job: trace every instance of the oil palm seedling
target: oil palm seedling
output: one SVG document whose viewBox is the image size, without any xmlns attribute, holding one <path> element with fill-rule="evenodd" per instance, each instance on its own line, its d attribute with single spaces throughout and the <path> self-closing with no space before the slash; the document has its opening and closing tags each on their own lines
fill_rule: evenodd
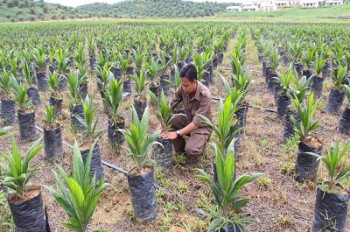
<svg viewBox="0 0 350 232">
<path fill-rule="evenodd" d="M 135 81 L 135 88 L 136 94 L 134 98 L 134 102 L 133 105 L 135 109 L 137 112 L 139 118 L 141 118 L 145 109 L 147 106 L 146 87 L 147 89 L 148 84 L 146 79 L 147 79 L 146 75 L 147 75 L 145 71 L 141 69 L 138 75 L 134 75 L 130 77 Z"/>
<path fill-rule="evenodd" d="M 172 167 L 172 143 L 170 139 L 166 139 L 160 136 L 156 140 L 158 143 L 154 145 L 153 150 L 153 158 L 162 169 L 166 170 L 170 170 Z M 156 116 L 162 128 L 162 132 L 166 132 L 170 130 L 171 124 L 174 118 L 171 112 L 171 107 L 166 99 L 164 91 L 161 91 L 161 95 L 159 101 L 156 95 L 149 91 L 149 93 L 154 104 L 157 108 Z"/>
<path fill-rule="evenodd" d="M 203 170 L 199 169 L 198 170 L 200 174 L 196 176 L 209 185 L 212 193 L 213 194 L 217 205 L 210 211 L 212 219 L 210 224 L 209 231 L 244 231 L 244 228 L 246 215 L 240 213 L 241 209 L 249 203 L 249 198 L 240 198 L 242 188 L 247 184 L 254 181 L 262 175 L 260 173 L 244 174 L 236 178 L 235 175 L 235 162 L 233 144 L 224 154 L 217 143 L 211 143 L 215 153 L 216 170 L 213 176 L 217 176 L 217 181 Z"/>
<path fill-rule="evenodd" d="M 122 81 L 117 81 L 119 80 L 112 78 L 114 77 L 109 77 L 109 83 L 107 92 L 105 92 L 105 95 L 103 99 L 104 103 L 108 106 L 110 110 L 107 113 L 109 118 L 108 127 L 108 137 L 112 142 L 114 144 L 121 144 L 123 143 L 125 139 L 123 135 L 119 130 L 120 129 L 124 129 L 125 125 L 125 120 L 121 113 L 119 111 L 119 107 L 123 98 L 123 85 Z"/>
<path fill-rule="evenodd" d="M 306 76 L 307 79 L 312 77 L 312 69 L 313 63 L 315 56 L 316 49 L 311 47 L 311 45 L 308 45 L 308 47 L 302 54 L 302 61 L 304 65 L 302 66 L 306 69 L 303 70 L 303 76 Z"/>
<path fill-rule="evenodd" d="M 7 154 L 1 153 L 1 156 L 6 160 L 7 164 L 3 163 L 0 163 L 0 167 L 3 175 L 2 184 L 10 190 L 7 197 L 8 202 L 12 215 L 14 223 L 16 227 L 16 231 L 25 231 L 29 229 L 32 231 L 38 231 L 45 232 L 49 230 L 47 226 L 43 205 L 43 202 L 40 187 L 30 184 L 29 182 L 35 174 L 35 170 L 30 170 L 30 162 L 38 153 L 42 149 L 41 139 L 34 142 L 26 152 L 22 159 L 22 156 L 20 150 L 14 138 L 12 136 L 11 145 L 11 151 Z"/>
<path fill-rule="evenodd" d="M 277 83 L 275 86 L 275 90 L 276 90 L 274 94 L 275 103 L 277 107 L 277 113 L 280 118 L 281 118 L 285 115 L 287 110 L 291 103 L 291 101 L 288 95 L 292 80 L 293 80 L 293 72 L 290 68 L 287 73 L 281 72 L 283 73 L 279 73 L 278 77 L 275 77 Z"/>
<path fill-rule="evenodd" d="M 88 70 L 88 66 L 85 64 L 81 64 L 77 62 L 76 65 L 77 74 L 79 78 L 80 86 L 79 90 L 82 98 L 85 99 L 87 95 L 88 91 L 88 83 L 89 79 L 87 74 Z"/>
<path fill-rule="evenodd" d="M 77 72 L 72 72 L 68 74 L 68 79 L 67 83 L 70 94 L 70 102 L 69 106 L 70 110 L 71 126 L 74 132 L 75 131 L 77 130 L 82 132 L 83 128 L 82 124 L 78 121 L 77 116 L 80 116 L 82 119 L 84 116 L 82 104 L 82 101 L 79 89 L 80 87 L 80 80 L 78 75 Z"/>
<path fill-rule="evenodd" d="M 311 86 L 310 87 L 312 92 L 314 92 L 316 97 L 318 98 L 321 97 L 322 93 L 324 78 L 323 74 L 321 77 L 321 75 L 322 71 L 327 61 L 327 60 L 322 57 L 322 55 L 316 54 L 315 59 L 314 67 L 315 71 L 315 75 L 312 76 Z"/>
<path fill-rule="evenodd" d="M 133 75 L 133 71 L 132 62 L 133 61 L 131 56 L 127 55 L 127 57 L 125 58 L 121 58 L 120 63 L 120 67 L 122 74 L 123 90 L 126 94 L 127 93 L 131 94 L 131 83 L 130 76 Z"/>
<path fill-rule="evenodd" d="M 55 59 L 56 64 L 57 62 L 57 75 L 61 77 L 62 79 L 62 81 L 60 83 L 60 88 L 61 90 L 66 88 L 67 84 L 67 76 L 69 69 L 69 58 L 68 51 L 64 49 L 61 48 L 61 49 L 56 50 Z"/>
<path fill-rule="evenodd" d="M 168 84 L 169 82 L 168 68 L 169 68 L 170 59 L 168 59 L 165 53 L 166 52 L 161 52 L 159 56 L 160 57 L 158 61 L 159 61 L 160 66 L 159 75 L 159 81 L 160 91 L 164 91 L 166 95 L 169 95 L 170 93 L 170 85 Z"/>
<path fill-rule="evenodd" d="M 328 178 L 322 181 L 317 187 L 316 200 L 314 210 L 314 216 L 312 230 L 314 232 L 323 230 L 338 231 L 345 231 L 345 227 L 347 216 L 348 205 L 350 197 L 348 189 L 343 187 L 343 183 L 347 184 L 350 173 L 350 167 L 344 164 L 344 158 L 347 154 L 350 148 L 350 142 L 346 143 L 342 148 L 338 141 L 336 144 L 331 146 L 327 151 L 326 156 L 321 156 L 318 154 L 312 153 L 308 154 L 314 156 L 324 164 L 327 170 Z"/>
<path fill-rule="evenodd" d="M 152 58 L 150 62 L 148 63 L 146 63 L 147 73 L 150 80 L 150 84 L 149 87 L 150 91 L 156 95 L 158 98 L 159 96 L 159 85 L 158 76 L 161 70 L 161 67 L 156 60 Z"/>
<path fill-rule="evenodd" d="M 50 97 L 49 104 L 54 106 L 54 112 L 55 116 L 58 116 L 60 113 L 61 115 L 63 98 L 62 96 L 59 89 L 60 83 L 62 79 L 61 77 L 57 76 L 56 72 L 52 72 L 54 73 L 50 73 L 48 81 L 48 83 L 50 87 L 51 96 Z"/>
<path fill-rule="evenodd" d="M 33 76 L 31 74 L 30 68 L 28 63 L 24 63 L 23 70 L 25 78 L 25 82 L 27 86 L 27 92 L 28 96 L 32 102 L 35 106 L 41 104 L 41 101 L 38 89 L 34 82 Z"/>
<path fill-rule="evenodd" d="M 57 158 L 61 158 L 63 153 L 62 141 L 61 130 L 60 124 L 57 121 L 57 114 L 55 114 L 55 109 L 54 105 L 47 105 L 45 109 L 44 130 L 44 143 L 45 157 L 47 160 L 51 160 Z"/>
<path fill-rule="evenodd" d="M 83 232 L 88 231 L 88 226 L 89 224 L 103 192 L 108 186 L 103 179 L 97 180 L 95 174 L 91 180 L 91 169 L 90 167 L 93 161 L 92 148 L 88 153 L 85 161 L 79 149 L 79 145 L 75 142 L 73 149 L 73 153 L 72 164 L 73 164 L 71 177 L 68 175 L 60 165 L 56 165 L 60 175 L 58 175 L 54 170 L 53 172 L 58 188 L 56 189 L 49 186 L 45 186 L 53 196 L 58 203 L 66 213 L 70 221 L 62 224 L 64 227 L 72 231 L 79 232 Z"/>
<path fill-rule="evenodd" d="M 336 114 L 339 112 L 342 105 L 345 97 L 345 93 L 344 92 L 343 87 L 347 82 L 346 76 L 348 71 L 344 66 L 340 65 L 336 70 L 332 70 L 332 77 L 334 86 L 331 90 L 329 95 L 327 108 L 327 112 L 331 114 Z"/>
<path fill-rule="evenodd" d="M 204 52 L 200 53 L 198 53 L 193 56 L 193 61 L 196 67 L 197 73 L 197 78 L 198 80 L 203 82 L 206 86 L 208 86 L 210 82 L 210 76 L 209 78 L 207 74 L 204 74 L 208 72 L 207 71 L 211 64 L 211 54 L 208 54 Z M 206 75 L 205 79 L 203 79 L 204 75 Z"/>
<path fill-rule="evenodd" d="M 17 115 L 18 113 L 18 119 L 20 134 L 20 138 L 23 140 L 33 141 L 37 139 L 37 135 L 35 125 L 35 110 L 33 109 L 33 105 L 31 100 L 29 98 L 26 89 L 23 84 L 19 84 L 16 80 L 12 80 L 12 87 L 14 91 L 14 99 L 16 102 L 18 106 Z"/>
<path fill-rule="evenodd" d="M 289 98 L 292 99 L 299 101 L 297 102 L 302 102 L 308 95 L 308 91 L 310 87 L 310 83 L 311 79 L 310 78 L 308 79 L 304 76 L 301 78 L 298 77 L 298 73 L 294 70 L 293 72 L 292 79 L 293 85 L 290 85 L 288 92 Z M 291 139 L 291 138 L 295 136 L 295 130 L 294 125 L 291 119 L 292 115 L 293 116 L 295 120 L 299 122 L 300 120 L 298 113 L 297 114 L 295 107 L 294 109 L 292 104 L 286 109 L 285 115 L 284 130 L 284 134 L 283 136 L 285 140 Z"/>
<path fill-rule="evenodd" d="M 136 111 L 133 107 L 133 116 L 132 118 L 133 122 L 130 127 L 130 131 L 122 130 L 120 131 L 124 134 L 130 150 L 130 156 L 134 162 L 135 167 L 130 170 L 127 175 L 133 208 L 134 210 L 134 214 L 137 220 L 143 222 L 148 222 L 156 220 L 157 209 L 154 185 L 154 171 L 151 160 L 148 157 L 148 153 L 151 148 L 156 143 L 156 138 L 160 135 L 160 131 L 155 131 L 152 135 L 148 135 L 148 128 L 149 122 L 148 111 L 148 107 L 147 107 L 140 121 Z"/>
<path fill-rule="evenodd" d="M 133 49 L 133 54 L 136 71 L 136 75 L 139 75 L 142 69 L 143 69 L 144 61 L 144 56 L 145 56 L 144 52 L 142 52 L 140 48 L 136 49 Z"/>
<path fill-rule="evenodd" d="M 48 90 L 48 86 L 46 72 L 46 60 L 47 58 L 45 54 L 39 48 L 39 50 L 37 49 L 33 55 L 35 64 L 36 72 L 36 77 L 38 81 L 39 90 L 43 91 Z M 25 63 L 24 65 L 26 65 Z"/>
<path fill-rule="evenodd" d="M 15 118 L 15 102 L 12 98 L 12 91 L 13 93 L 12 84 L 13 78 L 11 78 L 11 73 L 8 71 L 4 70 L 0 73 L 0 77 L 1 107 L 1 114 L 2 124 L 5 126 L 14 124 Z"/>
<path fill-rule="evenodd" d="M 99 143 L 93 141 L 97 141 L 102 132 L 97 130 L 98 118 L 94 122 L 96 106 L 93 105 L 93 98 L 88 96 L 85 99 L 82 104 L 83 107 L 84 117 L 77 116 L 77 119 L 84 128 L 82 140 L 84 140 L 80 146 L 80 150 L 83 158 L 84 163 L 86 163 L 88 155 L 90 150 L 92 150 L 92 154 L 90 171 L 90 178 L 92 179 L 95 174 L 98 181 L 103 177 L 103 168 L 101 162 L 101 157 Z"/>
<path fill-rule="evenodd" d="M 270 52 L 267 58 L 266 69 L 266 78 L 268 90 L 272 92 L 275 91 L 275 78 L 273 78 L 278 76 L 277 71 L 277 69 L 279 65 L 280 56 L 277 48 L 273 47 L 272 47 Z"/>
<path fill-rule="evenodd" d="M 293 102 L 297 110 L 300 121 L 296 120 L 292 115 L 291 119 L 294 125 L 297 136 L 299 140 L 298 149 L 298 153 L 297 157 L 295 171 L 296 169 L 296 181 L 301 182 L 308 180 L 313 180 L 316 178 L 319 165 L 319 160 L 316 158 L 307 154 L 309 152 L 313 152 L 317 154 L 321 155 L 322 149 L 322 143 L 316 136 L 311 134 L 311 132 L 319 127 L 319 123 L 313 120 L 316 110 L 320 103 L 320 98 L 315 103 L 314 98 L 314 93 L 311 93 L 308 98 L 308 100 L 304 105 L 296 99 L 293 99 Z"/>
</svg>

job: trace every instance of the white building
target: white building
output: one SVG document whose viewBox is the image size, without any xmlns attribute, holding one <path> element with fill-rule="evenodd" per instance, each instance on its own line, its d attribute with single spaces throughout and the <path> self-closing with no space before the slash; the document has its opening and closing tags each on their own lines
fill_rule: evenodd
<svg viewBox="0 0 350 232">
<path fill-rule="evenodd" d="M 344 3 L 343 0 L 327 0 L 326 2 L 325 0 L 325 5 L 329 6 L 342 5 Z"/>
<path fill-rule="evenodd" d="M 277 9 L 277 7 L 275 3 L 273 2 L 264 2 L 260 4 L 259 3 L 258 7 L 260 11 L 273 11 Z"/>
<path fill-rule="evenodd" d="M 300 1 L 301 8 L 302 7 L 309 8 L 314 8 L 319 7 L 319 4 L 318 0 L 304 0 Z"/>
<path fill-rule="evenodd" d="M 242 10 L 241 6 L 229 6 L 225 9 L 227 10 L 232 11 L 242 11 Z"/>
<path fill-rule="evenodd" d="M 290 5 L 290 1 L 284 0 L 276 0 L 274 1 L 275 5 L 279 8 L 284 7 L 289 7 Z"/>
<path fill-rule="evenodd" d="M 258 9 L 258 7 L 253 3 L 242 3 L 241 7 L 242 9 L 242 11 L 257 11 Z"/>
</svg>

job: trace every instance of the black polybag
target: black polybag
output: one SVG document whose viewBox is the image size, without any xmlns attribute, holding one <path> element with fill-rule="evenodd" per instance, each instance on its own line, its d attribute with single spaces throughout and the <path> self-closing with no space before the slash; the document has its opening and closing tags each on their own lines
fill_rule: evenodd
<svg viewBox="0 0 350 232">
<path fill-rule="evenodd" d="M 40 105 L 41 103 L 40 96 L 37 88 L 32 86 L 27 89 L 27 94 L 29 99 L 32 101 L 33 105 Z"/>
<path fill-rule="evenodd" d="M 137 175 L 138 176 L 130 175 L 127 176 L 131 197 L 132 205 L 134 210 L 134 214 L 136 219 L 144 223 L 153 221 L 156 219 L 157 211 L 156 197 L 155 193 L 154 184 L 154 171 L 153 169 L 145 174 Z"/>
<path fill-rule="evenodd" d="M 322 146 L 319 147 L 321 148 L 313 148 L 302 142 L 300 142 L 298 146 L 298 152 L 295 169 L 296 171 L 296 180 L 299 182 L 303 182 L 307 180 L 313 180 L 316 178 L 319 165 L 320 161 L 317 157 L 309 154 L 305 153 L 310 152 L 320 155 L 322 154 Z"/>
<path fill-rule="evenodd" d="M 21 140 L 33 141 L 37 139 L 38 136 L 36 131 L 35 122 L 35 111 L 28 113 L 24 113 L 18 112 L 18 121 L 19 125 L 20 135 Z"/>
<path fill-rule="evenodd" d="M 13 100 L 1 100 L 1 116 L 3 124 L 3 126 L 6 126 L 14 124 L 15 118 L 15 112 L 16 114 L 15 107 L 15 101 Z"/>
<path fill-rule="evenodd" d="M 96 175 L 96 179 L 97 181 L 100 180 L 103 176 L 104 175 L 101 160 L 100 148 L 98 143 L 96 143 L 92 151 L 91 161 L 90 168 L 90 179 L 92 179 L 94 175 L 95 173 Z M 87 158 L 89 154 L 90 150 L 90 148 L 89 148 L 85 150 L 81 150 L 81 154 L 83 159 L 84 164 L 86 164 Z"/>
<path fill-rule="evenodd" d="M 314 218 L 311 232 L 328 231 L 334 231 L 341 232 L 345 231 L 345 227 L 347 216 L 347 212 L 350 195 L 348 194 L 340 194 L 324 192 L 319 188 L 317 188 L 316 199 L 314 210 Z"/>
<path fill-rule="evenodd" d="M 122 144 L 125 140 L 125 138 L 122 132 L 118 131 L 118 129 L 123 129 L 125 128 L 125 124 L 124 120 L 123 122 L 116 123 L 118 122 L 109 121 L 108 126 L 108 134 L 107 132 L 108 137 L 114 145 L 115 144 Z"/>
<path fill-rule="evenodd" d="M 45 158 L 49 160 L 58 157 L 56 158 L 61 158 L 63 153 L 62 140 L 61 132 L 61 128 L 60 127 L 56 127 L 58 128 L 52 130 L 48 130 L 44 128 L 44 142 Z"/>
<path fill-rule="evenodd" d="M 171 140 L 162 138 L 163 137 L 159 137 L 155 140 L 158 142 L 162 144 L 163 145 L 156 144 L 153 146 L 153 150 L 152 157 L 157 164 L 163 169 L 166 170 L 170 170 L 172 167 L 172 144 Z"/>
<path fill-rule="evenodd" d="M 345 94 L 344 92 L 336 88 L 332 88 L 330 92 L 328 102 L 327 109 L 328 113 L 332 114 L 336 114 L 339 112 L 344 100 Z"/>
<path fill-rule="evenodd" d="M 8 201 L 8 202 L 16 228 L 16 232 L 47 232 L 51 230 L 47 226 L 43 204 L 42 196 L 40 191 L 40 194 L 31 199 L 27 201 L 18 201 L 14 202 Z M 8 199 L 11 199 L 11 194 Z"/>
</svg>

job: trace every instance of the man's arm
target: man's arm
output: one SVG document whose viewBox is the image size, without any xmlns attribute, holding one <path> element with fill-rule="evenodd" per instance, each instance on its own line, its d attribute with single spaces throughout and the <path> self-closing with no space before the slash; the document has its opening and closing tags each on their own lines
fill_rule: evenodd
<svg viewBox="0 0 350 232">
<path fill-rule="evenodd" d="M 199 128 L 192 122 L 185 127 L 179 130 L 179 136 L 181 136 L 189 134 L 193 131 Z M 165 132 L 161 134 L 161 136 L 167 139 L 168 139 L 172 140 L 177 138 L 178 136 L 178 134 L 176 132 L 172 131 L 170 132 Z"/>
</svg>

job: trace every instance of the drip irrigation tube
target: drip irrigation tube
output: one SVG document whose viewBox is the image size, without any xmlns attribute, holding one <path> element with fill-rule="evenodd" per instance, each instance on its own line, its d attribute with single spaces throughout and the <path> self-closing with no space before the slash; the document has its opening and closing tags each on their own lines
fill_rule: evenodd
<svg viewBox="0 0 350 232">
<path fill-rule="evenodd" d="M 269 108 L 261 107 L 253 105 L 249 103 L 248 106 L 249 107 L 251 108 L 260 110 L 268 112 L 277 113 L 277 110 Z M 216 100 L 217 100 L 217 101 L 221 99 L 222 98 L 216 97 L 211 97 L 211 99 Z"/>
</svg>

